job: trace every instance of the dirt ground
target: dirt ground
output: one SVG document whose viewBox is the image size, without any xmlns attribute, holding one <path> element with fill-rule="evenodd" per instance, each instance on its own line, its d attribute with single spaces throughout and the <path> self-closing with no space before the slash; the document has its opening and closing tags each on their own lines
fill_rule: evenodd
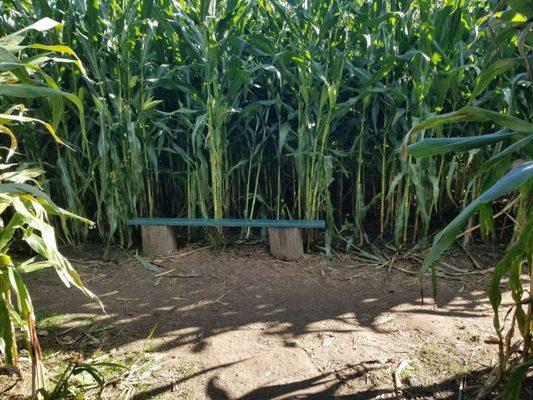
<svg viewBox="0 0 533 400">
<path fill-rule="evenodd" d="M 75 360 L 118 361 L 128 366 L 128 372 L 104 391 L 103 398 L 248 400 L 263 399 L 375 399 L 396 397 L 401 389 L 404 398 L 435 399 L 467 399 L 494 363 L 497 347 L 493 342 L 492 312 L 486 298 L 486 282 L 490 275 L 472 267 L 467 259 L 452 258 L 450 262 L 458 269 L 467 268 L 472 270 L 465 278 L 453 273 L 440 281 L 438 297 L 433 301 L 429 284 L 424 287 L 425 301 L 423 305 L 416 271 L 419 264 L 406 258 L 384 263 L 374 262 L 365 263 L 351 257 L 338 257 L 328 260 L 322 255 L 309 255 L 299 262 L 283 262 L 273 259 L 263 246 L 245 245 L 218 250 L 203 247 L 185 248 L 170 256 L 154 260 L 146 267 L 131 253 L 116 251 L 107 262 L 99 261 L 99 249 L 71 251 L 71 255 L 86 285 L 99 296 L 105 305 L 106 313 L 74 289 L 66 289 L 51 270 L 29 276 L 30 291 L 40 315 L 38 326 L 47 365 L 53 374 Z"/>
</svg>

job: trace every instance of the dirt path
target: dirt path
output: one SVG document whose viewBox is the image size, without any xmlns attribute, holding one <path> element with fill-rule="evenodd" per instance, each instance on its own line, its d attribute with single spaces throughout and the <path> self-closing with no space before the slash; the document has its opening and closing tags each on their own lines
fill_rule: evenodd
<svg viewBox="0 0 533 400">
<path fill-rule="evenodd" d="M 51 355 L 84 349 L 84 356 L 99 357 L 103 355 L 135 362 L 141 378 L 131 384 L 131 399 L 355 399 L 388 398 L 394 395 L 394 373 L 400 364 L 407 365 L 400 374 L 405 396 L 423 398 L 457 398 L 460 383 L 468 389 L 476 384 L 477 375 L 487 368 L 496 349 L 485 342 L 492 334 L 491 311 L 482 285 L 442 280 L 437 306 L 429 298 L 423 306 L 416 276 L 383 267 L 354 267 L 349 259 L 326 262 L 321 256 L 309 256 L 302 262 L 287 263 L 274 260 L 260 247 L 243 247 L 221 251 L 205 249 L 154 261 L 166 275 L 158 277 L 135 260 L 121 259 L 115 262 L 79 261 L 79 270 L 85 282 L 105 303 L 107 314 L 102 314 L 97 305 L 86 301 L 74 290 L 64 288 L 51 272 L 32 276 L 30 285 L 34 300 L 45 316 L 39 327 L 44 330 L 43 345 Z M 112 399 L 124 386 L 118 385 L 107 396 Z"/>
</svg>

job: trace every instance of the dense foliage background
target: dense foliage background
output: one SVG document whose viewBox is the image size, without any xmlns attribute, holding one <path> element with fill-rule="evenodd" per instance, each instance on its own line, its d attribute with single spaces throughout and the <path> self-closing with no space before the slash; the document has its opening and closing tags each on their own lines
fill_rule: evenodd
<svg viewBox="0 0 533 400">
<path fill-rule="evenodd" d="M 51 142 L 39 125 L 19 136 L 20 152 L 47 172 L 43 186 L 62 207 L 96 221 L 100 237 L 128 245 L 132 238 L 124 222 L 131 216 L 161 216 L 328 219 L 330 229 L 328 238 L 345 248 L 363 243 L 367 233 L 392 236 L 397 244 L 425 237 L 432 223 L 446 221 L 508 171 L 508 164 L 495 165 L 482 176 L 477 168 L 497 151 L 500 144 L 464 153 L 403 160 L 398 149 L 409 128 L 428 117 L 473 105 L 529 120 L 533 115 L 532 89 L 526 61 L 530 46 L 513 26 L 526 23 L 531 13 L 525 0 L 522 14 L 494 1 L 459 0 L 373 1 L 333 0 L 282 1 L 278 0 L 193 0 L 19 1 L 0 1 L 0 37 L 46 16 L 62 23 L 62 29 L 46 36 L 36 34 L 39 43 L 67 42 L 81 58 L 91 82 L 79 70 L 42 58 L 43 69 L 66 91 L 77 94 L 84 104 L 84 119 L 78 119 L 76 105 L 57 97 L 35 99 L 28 114 L 52 121 L 59 135 L 74 151 Z M 501 129 L 490 121 L 439 126 L 423 134 L 437 137 L 475 135 Z M 482 235 L 495 234 L 491 205 L 483 205 L 479 218 Z M 73 224 L 71 234 L 80 237 L 87 235 L 87 226 Z M 489 25 L 495 20 L 512 28 L 496 34 Z M 529 141 L 517 152 L 531 147 Z"/>
<path fill-rule="evenodd" d="M 498 364 L 477 397 L 484 398 L 510 373 L 509 383 L 501 398 L 518 398 L 521 380 L 533 363 L 533 202 L 533 56 L 533 0 L 373 0 L 55 0 L 0 1 L 0 132 L 3 137 L 0 162 L 0 287 L 0 346 L 9 365 L 18 365 L 16 327 L 21 328 L 33 362 L 33 393 L 45 389 L 32 303 L 21 275 L 53 265 L 67 285 L 72 284 L 91 297 L 66 259 L 59 253 L 47 215 L 58 215 L 65 238 L 72 240 L 88 239 L 89 221 L 74 214 L 95 220 L 99 239 L 124 245 L 132 244 L 132 234 L 125 222 L 133 216 L 160 216 L 327 219 L 326 246 L 354 250 L 376 236 L 392 238 L 397 246 L 426 238 L 432 227 L 447 225 L 436 237 L 422 264 L 421 276 L 431 269 L 436 280 L 435 260 L 462 235 L 465 239 L 478 230 L 483 239 L 506 237 L 509 247 L 495 267 L 488 293 L 499 343 Z M 510 328 L 499 318 L 504 276 L 513 300 Z M 11 257 L 11 247 L 23 239 L 41 259 L 20 261 Z M 512 344 L 515 324 L 521 339 L 520 350 Z M 220 241 L 219 231 L 206 231 L 210 240 Z"/>
</svg>

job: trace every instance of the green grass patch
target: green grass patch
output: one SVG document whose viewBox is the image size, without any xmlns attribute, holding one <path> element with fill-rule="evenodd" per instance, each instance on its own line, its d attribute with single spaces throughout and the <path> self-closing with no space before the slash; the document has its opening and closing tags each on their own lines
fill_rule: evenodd
<svg viewBox="0 0 533 400">
<path fill-rule="evenodd" d="M 36 323 L 38 331 L 47 331 L 48 333 L 52 333 L 65 328 L 65 323 L 68 319 L 68 316 L 66 314 L 62 314 L 52 310 L 46 309 L 42 309 L 36 310 Z"/>
</svg>

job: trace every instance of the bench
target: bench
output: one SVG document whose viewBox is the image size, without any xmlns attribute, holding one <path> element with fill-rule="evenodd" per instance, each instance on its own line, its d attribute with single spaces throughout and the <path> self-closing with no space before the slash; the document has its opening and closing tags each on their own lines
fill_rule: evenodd
<svg viewBox="0 0 533 400">
<path fill-rule="evenodd" d="M 259 219 L 214 219 L 192 218 L 135 218 L 127 221 L 129 226 L 141 226 L 141 231 L 143 252 L 150 256 L 165 255 L 177 250 L 176 236 L 173 227 L 178 226 L 205 227 L 245 227 L 268 228 L 270 251 L 274 257 L 286 261 L 295 260 L 304 256 L 303 242 L 300 229 L 304 228 L 313 229 L 325 229 L 325 220 L 281 220 Z"/>
</svg>

